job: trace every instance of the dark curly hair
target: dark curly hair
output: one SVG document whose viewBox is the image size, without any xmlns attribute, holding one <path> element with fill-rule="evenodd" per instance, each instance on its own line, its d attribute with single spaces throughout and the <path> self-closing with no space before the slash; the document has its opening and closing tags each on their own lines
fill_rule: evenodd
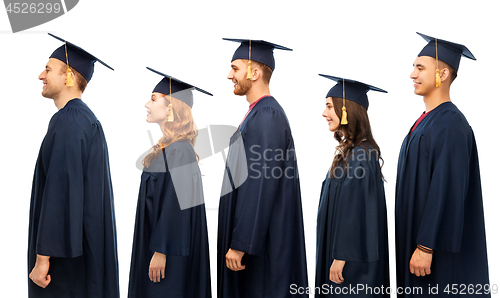
<svg viewBox="0 0 500 298">
<path fill-rule="evenodd" d="M 368 150 L 368 148 L 362 144 L 368 144 L 372 148 L 369 152 L 375 151 L 377 155 L 378 159 L 382 161 L 380 168 L 382 168 L 383 162 L 380 149 L 373 137 L 369 120 L 366 108 L 359 104 L 350 100 L 346 99 L 345 104 L 348 115 L 347 114 L 348 125 L 340 125 L 339 129 L 334 134 L 335 139 L 340 143 L 336 148 L 336 153 L 329 172 L 330 177 L 333 177 L 333 172 L 336 166 L 343 166 L 344 171 L 347 165 L 347 162 L 351 156 L 353 149 L 357 146 L 361 146 Z M 342 115 L 343 99 L 336 97 L 332 97 L 332 101 L 336 115 L 341 119 Z"/>
</svg>

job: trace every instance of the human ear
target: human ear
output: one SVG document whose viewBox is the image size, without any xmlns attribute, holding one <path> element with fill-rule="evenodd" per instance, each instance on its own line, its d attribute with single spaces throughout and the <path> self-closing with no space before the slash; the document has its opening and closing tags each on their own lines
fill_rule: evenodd
<svg viewBox="0 0 500 298">
<path fill-rule="evenodd" d="M 448 68 L 444 68 L 442 69 L 441 69 L 440 73 L 441 81 L 444 82 L 448 79 L 450 78 L 450 70 Z"/>
<path fill-rule="evenodd" d="M 253 68 L 252 72 L 252 76 L 251 80 L 254 81 L 256 81 L 261 77 L 262 73 L 260 69 L 261 68 L 256 67 L 254 68 Z"/>
</svg>

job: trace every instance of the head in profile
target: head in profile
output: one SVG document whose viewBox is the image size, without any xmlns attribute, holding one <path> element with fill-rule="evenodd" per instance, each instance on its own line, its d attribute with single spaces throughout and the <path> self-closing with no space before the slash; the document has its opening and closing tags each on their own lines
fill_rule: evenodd
<svg viewBox="0 0 500 298">
<path fill-rule="evenodd" d="M 43 85 L 42 94 L 43 97 L 53 99 L 58 109 L 62 108 L 68 101 L 74 98 L 81 98 L 81 97 L 93 75 L 95 62 L 99 62 L 103 65 L 112 70 L 112 68 L 98 58 L 72 43 L 54 35 L 49 33 L 49 35 L 60 41 L 65 43 L 56 49 L 51 55 L 44 69 L 40 74 L 38 78 L 42 81 Z"/>
<path fill-rule="evenodd" d="M 371 127 L 367 111 L 369 104 L 367 95 L 367 91 L 372 90 L 387 93 L 385 90 L 359 82 L 352 80 L 325 75 L 319 75 L 338 82 L 335 86 L 331 88 L 326 97 L 325 102 L 326 106 L 322 115 L 326 120 L 330 131 L 334 132 L 335 139 L 339 142 L 330 172 L 331 176 L 335 167 L 339 165 L 346 166 L 346 162 L 351 156 L 353 149 L 358 146 L 362 146 L 369 150 L 370 155 L 374 149 L 377 158 L 381 159 L 380 149 L 372 134 Z"/>
<path fill-rule="evenodd" d="M 226 40 L 241 43 L 233 55 L 231 62 L 231 68 L 229 73 L 227 79 L 231 80 L 234 85 L 234 95 L 245 96 L 252 98 L 264 94 L 269 94 L 269 86 L 272 74 L 275 68 L 274 49 L 286 50 L 291 51 L 291 49 L 265 41 L 261 40 L 235 39 L 231 39 L 223 38 Z"/>
<path fill-rule="evenodd" d="M 477 60 L 466 46 L 422 34 L 417 32 L 422 38 L 428 42 L 418 55 L 413 64 L 413 70 L 410 76 L 414 84 L 414 93 L 423 97 L 432 99 L 432 97 L 449 99 L 450 88 L 457 76 L 460 63 L 462 56 L 472 60 Z"/>
<path fill-rule="evenodd" d="M 161 154 L 163 149 L 178 141 L 184 140 L 188 140 L 194 148 L 198 131 L 192 115 L 193 97 L 193 90 L 197 90 L 204 93 L 211 95 L 210 93 L 155 70 L 148 68 L 150 70 L 165 77 L 155 86 L 150 99 L 145 105 L 147 112 L 146 122 L 151 123 L 158 123 L 162 132 L 162 136 L 155 145 L 151 148 L 151 152 L 143 159 L 143 165 L 147 168 Z"/>
</svg>

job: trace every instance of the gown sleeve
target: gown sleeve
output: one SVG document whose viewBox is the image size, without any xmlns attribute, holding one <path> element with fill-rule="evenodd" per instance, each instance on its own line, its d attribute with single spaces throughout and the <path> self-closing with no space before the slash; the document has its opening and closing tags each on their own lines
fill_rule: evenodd
<svg viewBox="0 0 500 298">
<path fill-rule="evenodd" d="M 271 108 L 261 108 L 254 113 L 246 124 L 246 128 L 242 134 L 244 138 L 245 151 L 249 173 L 247 179 L 239 188 L 236 203 L 233 229 L 230 248 L 242 251 L 251 255 L 260 255 L 264 250 L 265 242 L 273 208 L 280 185 L 280 180 L 285 179 L 285 174 L 291 175 L 285 172 L 284 163 L 287 145 L 287 139 L 289 134 L 288 123 L 285 115 Z"/>
<path fill-rule="evenodd" d="M 85 133 L 79 122 L 78 110 L 68 109 L 56 115 L 51 124 L 42 148 L 42 156 L 45 172 L 45 181 L 40 210 L 36 247 L 36 254 L 54 257 L 74 258 L 82 255 L 84 186 L 84 171 L 87 153 Z"/>
<path fill-rule="evenodd" d="M 425 148 L 429 153 L 429 159 L 431 171 L 429 189 L 416 240 L 418 244 L 434 249 L 456 253 L 460 252 L 460 247 L 464 222 L 464 205 L 468 187 L 469 176 L 470 145 L 467 132 L 463 128 L 465 124 L 459 123 L 455 119 L 448 117 L 442 117 L 449 124 L 434 128 L 435 133 L 430 140 L 420 140 L 429 148 Z"/>
<path fill-rule="evenodd" d="M 345 178 L 342 184 L 336 204 L 336 220 L 334 221 L 333 258 L 350 262 L 370 262 L 377 261 L 379 257 L 379 234 L 380 218 L 384 216 L 385 209 L 381 205 L 381 200 L 385 202 L 383 190 L 380 192 L 381 176 L 377 174 L 380 170 L 378 167 L 378 161 L 367 161 L 359 154 L 355 160 L 350 160 L 348 166 L 344 172 Z M 335 196 L 335 194 L 330 194 L 330 196 Z"/>
<path fill-rule="evenodd" d="M 195 201 L 198 202 L 203 200 L 203 196 L 201 180 L 201 176 L 194 151 L 188 151 L 174 143 L 165 150 L 165 154 L 169 170 L 167 173 L 161 173 L 157 175 L 157 181 L 154 201 L 160 202 L 154 206 L 158 206 L 158 214 L 152 228 L 150 243 L 150 250 L 168 255 L 187 256 L 189 255 L 191 236 L 191 224 L 192 208 L 198 208 L 192 205 L 183 209 L 182 205 L 191 204 Z M 180 199 L 185 200 L 183 204 Z"/>
</svg>

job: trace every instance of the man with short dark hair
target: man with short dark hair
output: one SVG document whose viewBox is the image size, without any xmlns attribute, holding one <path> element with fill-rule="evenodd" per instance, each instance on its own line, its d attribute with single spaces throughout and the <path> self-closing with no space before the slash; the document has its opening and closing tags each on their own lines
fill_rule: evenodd
<svg viewBox="0 0 500 298">
<path fill-rule="evenodd" d="M 49 124 L 48 130 L 40 148 L 34 175 L 30 210 L 28 256 L 29 288 L 29 297 L 64 297 L 119 298 L 117 247 L 113 197 L 106 142 L 101 125 L 93 113 L 81 99 L 84 90 L 93 73 L 95 61 L 103 62 L 77 46 L 52 35 L 65 43 L 54 51 L 39 78 L 43 83 L 42 96 L 53 99 L 58 111 L 53 116 Z"/>
<path fill-rule="evenodd" d="M 242 43 L 233 56 L 229 78 L 234 84 L 234 94 L 245 96 L 250 106 L 239 128 L 231 139 L 219 207 L 217 277 L 218 297 L 229 298 L 240 297 L 265 298 L 294 297 L 304 295 L 307 285 L 307 274 L 302 210 L 298 172 L 293 138 L 285 112 L 275 99 L 270 95 L 269 82 L 275 64 L 273 54 L 273 48 L 291 50 L 265 41 L 243 40 L 230 40 Z"/>
<path fill-rule="evenodd" d="M 480 294 L 490 297 L 485 229 L 478 156 L 474 134 L 465 117 L 450 100 L 450 86 L 458 70 L 461 56 L 475 60 L 474 55 L 464 46 L 418 33 L 428 42 L 414 62 L 414 69 L 410 77 L 414 83 L 414 93 L 424 97 L 425 111 L 415 123 L 404 140 L 400 151 L 397 175 L 395 216 L 396 236 L 397 284 L 402 289 L 421 289 L 420 293 L 402 291 L 400 297 L 434 296 L 439 297 L 451 295 L 470 296 Z"/>
</svg>

